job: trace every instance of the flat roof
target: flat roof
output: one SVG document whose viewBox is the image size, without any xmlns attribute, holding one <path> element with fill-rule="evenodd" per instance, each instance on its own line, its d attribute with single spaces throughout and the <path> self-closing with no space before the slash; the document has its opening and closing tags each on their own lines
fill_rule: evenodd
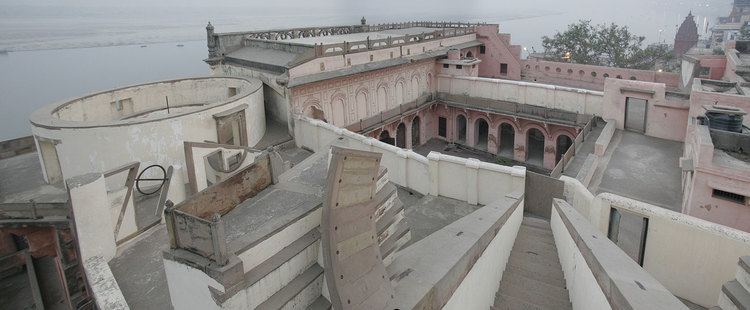
<svg viewBox="0 0 750 310">
<path fill-rule="evenodd" d="M 385 39 L 389 37 L 400 37 L 408 35 L 414 35 L 424 33 L 429 33 L 446 29 L 454 29 L 452 28 L 438 28 L 416 27 L 410 27 L 412 28 L 392 29 L 369 32 L 354 33 L 338 35 L 309 37 L 304 38 L 283 39 L 278 41 L 310 45 L 319 44 L 331 44 L 347 42 L 364 41 L 369 37 L 372 40 Z"/>
</svg>

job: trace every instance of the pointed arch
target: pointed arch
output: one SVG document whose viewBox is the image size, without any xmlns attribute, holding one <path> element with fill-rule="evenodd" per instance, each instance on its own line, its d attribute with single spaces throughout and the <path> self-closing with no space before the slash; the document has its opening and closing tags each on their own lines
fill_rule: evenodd
<svg viewBox="0 0 750 310">
<path fill-rule="evenodd" d="M 420 83 L 420 79 L 418 75 L 414 73 L 411 78 L 411 88 L 409 100 L 410 101 L 416 100 L 420 95 L 420 89 L 421 91 Z"/>
<path fill-rule="evenodd" d="M 368 94 L 365 89 L 361 89 L 356 92 L 355 98 L 356 106 L 356 111 L 357 119 L 366 119 L 371 113 L 367 110 L 369 110 L 368 103 Z"/>
<path fill-rule="evenodd" d="M 331 103 L 330 102 L 331 120 L 332 124 L 339 127 L 342 127 L 346 125 L 346 107 L 344 99 L 346 95 L 339 93 L 332 96 Z"/>
<path fill-rule="evenodd" d="M 386 85 L 384 84 L 380 84 L 377 89 L 377 102 L 376 107 L 377 105 L 378 112 L 380 112 L 388 110 L 389 106 L 388 93 L 388 89 Z"/>
<path fill-rule="evenodd" d="M 403 79 L 396 82 L 395 87 L 395 95 L 394 106 L 398 106 L 405 103 L 407 98 L 406 90 Z"/>
</svg>

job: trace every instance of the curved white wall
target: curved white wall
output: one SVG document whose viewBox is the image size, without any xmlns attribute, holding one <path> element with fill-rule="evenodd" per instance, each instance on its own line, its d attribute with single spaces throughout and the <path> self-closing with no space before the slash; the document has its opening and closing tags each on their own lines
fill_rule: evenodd
<svg viewBox="0 0 750 310">
<path fill-rule="evenodd" d="M 182 185 L 187 182 L 183 141 L 203 142 L 208 141 L 217 141 L 216 122 L 213 115 L 246 105 L 245 114 L 249 147 L 257 144 L 265 133 L 265 118 L 262 83 L 258 80 L 233 79 L 222 78 L 218 80 L 237 80 L 243 82 L 240 95 L 214 103 L 209 103 L 191 112 L 174 115 L 162 115 L 158 117 L 130 119 L 92 127 L 86 122 L 77 122 L 65 121 L 45 113 L 53 110 L 56 106 L 49 106 L 41 109 L 32 116 L 32 131 L 35 137 L 56 140 L 55 148 L 57 152 L 64 179 L 91 172 L 104 172 L 134 161 L 141 162 L 141 170 L 152 164 L 158 164 L 166 167 L 171 165 L 175 167 L 172 183 Z M 169 196 L 175 203 L 185 199 L 184 186 L 173 186 Z M 233 85 L 218 84 L 224 91 Z"/>
</svg>

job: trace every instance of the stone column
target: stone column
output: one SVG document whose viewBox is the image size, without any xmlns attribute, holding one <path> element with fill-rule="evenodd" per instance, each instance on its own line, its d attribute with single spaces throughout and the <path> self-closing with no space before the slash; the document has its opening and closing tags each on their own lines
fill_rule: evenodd
<svg viewBox="0 0 750 310">
<path fill-rule="evenodd" d="M 549 136 L 545 136 L 545 145 L 544 150 L 543 167 L 551 170 L 556 166 L 556 142 Z"/>
<path fill-rule="evenodd" d="M 475 129 L 475 119 L 468 117 L 471 114 L 467 114 L 467 121 L 466 140 L 466 144 L 471 147 L 475 147 L 477 142 L 476 140 Z"/>
<path fill-rule="evenodd" d="M 515 142 L 514 149 L 514 157 L 516 161 L 522 162 L 526 162 L 526 148 L 527 150 L 526 141 L 526 134 L 520 130 L 516 130 L 515 133 L 514 144 Z"/>
<path fill-rule="evenodd" d="M 499 131 L 499 125 L 498 127 L 492 128 L 492 126 L 489 130 L 488 137 L 488 150 L 490 153 L 497 154 L 499 153 L 500 138 Z"/>
</svg>

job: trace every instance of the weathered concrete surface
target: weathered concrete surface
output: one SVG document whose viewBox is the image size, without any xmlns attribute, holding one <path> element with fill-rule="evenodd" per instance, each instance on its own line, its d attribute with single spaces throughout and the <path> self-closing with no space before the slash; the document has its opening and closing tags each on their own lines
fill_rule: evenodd
<svg viewBox="0 0 750 310">
<path fill-rule="evenodd" d="M 135 309 L 171 309 L 172 306 L 162 259 L 162 251 L 170 246 L 165 225 L 161 224 L 121 247 L 120 252 L 109 264 L 113 274 L 130 308 Z"/>
<path fill-rule="evenodd" d="M 549 221 L 532 217 L 524 217 L 523 221 L 512 249 L 508 265 L 504 274 L 496 297 L 494 306 L 498 309 L 534 309 L 538 308 L 551 309 L 571 309 L 572 307 L 564 279 Z"/>
<path fill-rule="evenodd" d="M 614 138 L 610 147 L 614 149 L 603 173 L 601 181 L 598 185 L 592 182 L 592 187 L 597 188 L 595 193 L 608 192 L 664 207 L 674 211 L 680 212 L 681 200 L 681 170 L 679 166 L 679 159 L 682 154 L 683 143 L 646 136 L 638 133 L 627 131 L 617 131 L 621 137 L 619 141 Z"/>
<path fill-rule="evenodd" d="M 410 241 L 404 246 L 407 247 L 452 223 L 466 216 L 482 207 L 478 205 L 472 205 L 465 202 L 449 198 L 432 196 L 431 195 L 423 196 L 411 190 L 399 187 L 398 190 L 398 197 L 404 203 L 405 215 L 410 226 L 412 236 Z"/>
<path fill-rule="evenodd" d="M 106 261 L 101 257 L 96 256 L 88 259 L 84 262 L 86 275 L 98 309 L 110 309 L 117 310 L 130 309 Z"/>
<path fill-rule="evenodd" d="M 266 117 L 266 130 L 263 136 L 257 144 L 252 147 L 258 149 L 263 149 L 280 144 L 284 142 L 292 140 L 292 138 L 289 134 L 288 129 L 286 124 L 283 124 L 269 117 Z"/>
<path fill-rule="evenodd" d="M 28 202 L 28 200 L 33 199 L 38 202 L 64 202 L 67 196 L 64 190 L 56 187 L 45 184 L 42 173 L 42 168 L 40 164 L 38 154 L 35 152 L 0 160 L 0 202 Z"/>
</svg>

